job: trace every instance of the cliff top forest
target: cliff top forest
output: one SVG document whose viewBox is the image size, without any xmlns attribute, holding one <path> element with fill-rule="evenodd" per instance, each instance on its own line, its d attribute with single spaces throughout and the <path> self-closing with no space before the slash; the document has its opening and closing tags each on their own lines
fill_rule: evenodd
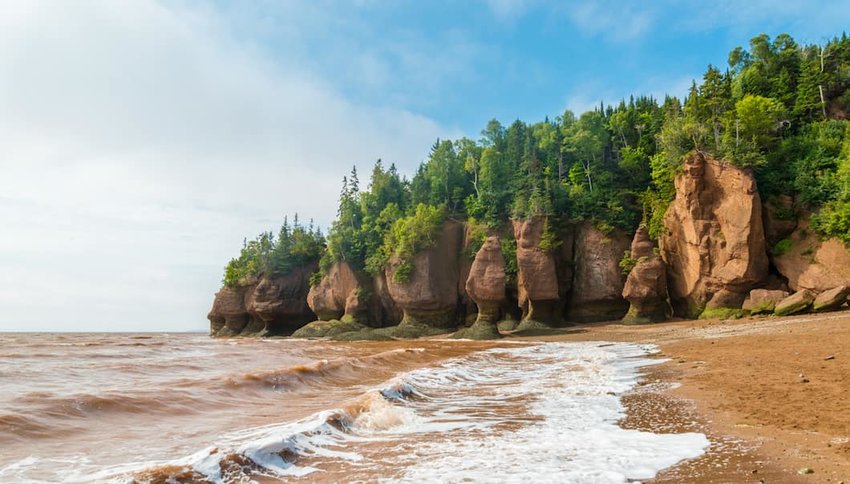
<svg viewBox="0 0 850 484">
<path fill-rule="evenodd" d="M 230 287 L 250 284 L 260 277 L 280 275 L 309 261 L 322 260 L 311 282 L 316 283 L 334 262 L 345 261 L 354 269 L 372 274 L 380 272 L 393 255 L 401 264 L 394 277 L 402 282 L 411 269 L 410 262 L 414 254 L 433 245 L 445 218 L 466 220 L 480 247 L 489 230 L 498 230 L 512 219 L 545 217 L 546 227 L 541 248 L 559 243 L 552 234 L 561 226 L 588 220 L 604 232 L 617 228 L 632 232 L 643 222 L 654 239 L 660 235 L 665 209 L 675 194 L 674 179 L 687 156 L 697 150 L 754 172 L 762 200 L 769 205 L 780 196 L 793 196 L 793 208 L 778 204 L 778 216 L 793 220 L 801 214 L 811 214 L 811 227 L 821 237 L 835 237 L 850 245 L 850 40 L 845 34 L 821 45 L 800 45 L 785 33 L 772 38 L 763 34 L 752 38 L 747 49 L 738 47 L 729 54 L 727 67 L 709 66 L 699 83 L 694 81 L 684 101 L 672 96 L 659 101 L 650 97 L 631 98 L 614 106 L 602 106 L 577 116 L 569 110 L 558 117 L 530 124 L 518 120 L 506 126 L 492 119 L 481 132 L 481 139 L 436 140 L 428 157 L 409 180 L 399 174 L 394 165 L 377 160 L 370 174 L 368 187 L 363 188 L 356 167 L 343 180 L 337 217 L 325 236 L 311 224 L 285 220 L 277 235 L 267 231 L 244 244 L 239 256 L 227 263 L 223 283 Z M 511 239 L 502 243 L 503 253 L 511 252 Z"/>
</svg>

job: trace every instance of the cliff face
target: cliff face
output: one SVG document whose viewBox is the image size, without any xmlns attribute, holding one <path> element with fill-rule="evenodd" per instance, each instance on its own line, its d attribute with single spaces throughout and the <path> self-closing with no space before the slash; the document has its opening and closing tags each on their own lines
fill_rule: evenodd
<svg viewBox="0 0 850 484">
<path fill-rule="evenodd" d="M 636 263 L 629 273 L 622 293 L 623 297 L 629 302 L 630 306 L 627 314 L 623 319 L 623 323 L 634 324 L 657 322 L 665 320 L 668 314 L 668 296 L 666 272 L 666 266 L 661 258 L 657 253 L 646 228 L 642 226 L 637 231 L 631 245 L 630 256 Z"/>
<path fill-rule="evenodd" d="M 462 336 L 478 339 L 491 339 L 500 337 L 497 324 L 501 319 L 501 309 L 506 299 L 506 285 L 505 262 L 501 249 L 500 239 L 496 236 L 491 236 L 486 238 L 482 246 L 478 251 L 470 267 L 468 276 L 465 283 L 465 291 L 469 298 L 477 307 L 477 317 L 472 327 L 464 331 Z"/>
<path fill-rule="evenodd" d="M 317 268 L 316 264 L 309 264 L 298 268 L 283 277 L 264 278 L 252 285 L 240 287 L 223 287 L 215 296 L 212 309 L 208 315 L 211 334 L 215 336 L 264 335 L 289 334 L 304 324 L 316 318 L 307 303 L 310 276 Z"/>
<path fill-rule="evenodd" d="M 789 220 L 794 201 L 787 197 L 772 200 L 763 207 L 750 172 L 695 154 L 686 162 L 676 181 L 677 192 L 665 215 L 665 228 L 657 250 L 643 227 L 632 238 L 620 231 L 602 232 L 590 223 L 551 229 L 543 217 L 514 221 L 506 230 L 491 232 L 472 259 L 470 228 L 455 220 L 444 223 L 436 245 L 413 256 L 408 277 L 396 277 L 403 261 L 392 259 L 384 271 L 374 276 L 359 273 L 343 262 L 331 266 L 316 287 L 309 287 L 310 275 L 318 268 L 316 263 L 305 265 L 282 277 L 264 278 L 244 287 L 224 287 L 216 294 L 209 316 L 211 335 L 224 336 L 290 334 L 298 328 L 297 337 L 336 336 L 353 339 L 407 337 L 444 333 L 461 328 L 456 337 L 487 339 L 501 337 L 499 330 L 524 330 L 581 322 L 622 320 L 626 323 L 659 322 L 674 313 L 693 318 L 706 309 L 725 314 L 801 311 L 813 306 L 818 310 L 829 310 L 844 306 L 850 280 L 850 253 L 839 240 L 819 240 L 803 220 Z M 619 264 L 628 248 L 634 266 L 626 277 Z M 516 260 L 506 260 L 506 251 L 512 234 L 516 241 Z M 516 262 L 516 279 L 509 276 L 506 268 Z M 517 328 L 514 317 L 521 315 L 522 322 Z"/>
<path fill-rule="evenodd" d="M 723 162 L 707 159 L 698 152 L 687 161 L 675 181 L 677 193 L 665 216 L 665 232 L 661 238 L 661 252 L 668 269 L 669 290 L 675 312 L 686 317 L 695 317 L 706 308 L 740 307 L 749 291 L 765 281 L 768 275 L 768 260 L 766 252 L 761 203 L 752 174 Z"/>
<path fill-rule="evenodd" d="M 809 229 L 807 221 L 803 219 L 798 228 L 785 239 L 786 248 L 779 253 L 772 256 L 772 261 L 778 272 L 787 279 L 788 286 L 794 291 L 809 290 L 818 293 L 850 283 L 850 253 L 840 240 L 833 239 L 819 240 L 817 236 Z"/>
<path fill-rule="evenodd" d="M 575 253 L 574 262 L 575 272 L 568 312 L 568 320 L 582 322 L 610 321 L 622 318 L 630 305 L 622 296 L 625 278 L 619 265 L 625 251 L 629 248 L 630 241 L 629 236 L 616 229 L 607 235 L 588 223 L 584 223 L 579 226 L 575 239 Z"/>
<path fill-rule="evenodd" d="M 523 313 L 523 320 L 555 324 L 559 323 L 563 318 L 559 310 L 562 306 L 560 295 L 555 256 L 552 252 L 541 249 L 540 245 L 544 234 L 545 222 L 544 218 L 533 218 L 529 220 L 513 221 L 513 228 L 517 246 L 516 253 L 518 271 L 517 275 L 518 303 Z"/>
<path fill-rule="evenodd" d="M 361 303 L 360 298 L 364 291 L 363 285 L 347 262 L 340 262 L 332 265 L 322 278 L 319 284 L 310 288 L 307 298 L 307 302 L 311 310 L 317 315 L 318 319 L 327 321 L 341 319 L 346 316 L 353 319 L 358 319 L 364 317 L 365 305 Z"/>
<path fill-rule="evenodd" d="M 396 274 L 400 266 L 400 261 L 396 259 L 390 261 L 385 273 L 389 295 L 402 312 L 403 316 L 400 326 L 405 327 L 411 326 L 438 329 L 452 329 L 457 325 L 458 295 L 459 276 L 463 225 L 456 222 L 445 222 L 437 244 L 433 247 L 415 255 L 412 261 L 412 269 L 407 280 L 400 281 Z"/>
</svg>

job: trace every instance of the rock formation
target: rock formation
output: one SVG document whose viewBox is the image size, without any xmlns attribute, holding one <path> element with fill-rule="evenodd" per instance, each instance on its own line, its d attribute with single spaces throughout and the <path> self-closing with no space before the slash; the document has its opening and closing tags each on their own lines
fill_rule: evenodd
<svg viewBox="0 0 850 484">
<path fill-rule="evenodd" d="M 820 240 L 808 227 L 806 214 L 798 221 L 791 197 L 776 197 L 762 207 L 751 172 L 696 154 L 686 161 L 676 180 L 676 196 L 665 213 L 664 230 L 656 250 L 645 228 L 639 228 L 631 241 L 620 229 L 603 232 L 589 222 L 553 229 L 544 216 L 515 221 L 488 236 L 473 258 L 469 254 L 473 239 L 470 227 L 456 221 L 445 221 L 436 245 L 404 261 L 394 256 L 380 274 L 368 275 L 341 261 L 332 265 L 312 289 L 308 283 L 318 263 L 304 265 L 281 277 L 261 277 L 242 287 L 223 287 L 216 295 L 209 315 L 211 335 L 219 336 L 276 335 L 292 334 L 301 337 L 331 337 L 345 340 L 401 338 L 448 333 L 462 327 L 456 337 L 499 338 L 501 331 L 547 330 L 569 322 L 622 321 L 628 323 L 658 322 L 671 315 L 670 304 L 677 315 L 688 317 L 738 317 L 746 312 L 785 315 L 807 310 L 826 311 L 844 306 L 850 291 L 850 253 L 838 239 Z M 516 241 L 516 260 L 505 260 L 502 245 L 510 243 L 510 230 Z M 626 278 L 619 264 L 628 246 L 634 265 Z M 397 277 L 400 266 L 410 270 L 406 277 Z M 515 265 L 518 273 L 506 270 Z"/>
<path fill-rule="evenodd" d="M 774 265 L 780 274 L 787 278 L 789 287 L 793 290 L 807 289 L 816 292 L 821 292 L 850 283 L 850 253 L 841 241 L 834 239 L 829 239 L 822 241 L 812 232 L 805 220 L 801 220 L 798 229 L 785 239 L 783 252 L 773 254 L 772 259 Z"/>
<path fill-rule="evenodd" d="M 630 256 L 636 263 L 629 273 L 621 295 L 630 303 L 629 311 L 623 319 L 624 324 L 638 324 L 664 321 L 667 317 L 669 307 L 667 289 L 666 266 L 660 256 L 656 252 L 653 244 L 645 227 L 641 226 L 637 231 L 631 245 Z"/>
<path fill-rule="evenodd" d="M 427 334 L 436 334 L 454 329 L 457 323 L 459 263 L 463 231 L 463 225 L 451 221 L 445 223 L 438 241 L 435 246 L 414 256 L 412 261 L 412 270 L 407 280 L 400 281 L 394 278 L 401 262 L 396 258 L 392 259 L 385 271 L 388 290 L 391 297 L 402 311 L 403 317 L 396 333 L 400 336 L 417 336 Z"/>
<path fill-rule="evenodd" d="M 751 172 L 737 168 L 725 162 L 708 159 L 701 153 L 697 153 L 685 162 L 682 173 L 676 177 L 676 198 L 671 203 L 665 215 L 665 232 L 661 238 L 661 252 L 668 269 L 668 288 L 675 312 L 685 317 L 695 317 L 705 309 L 740 308 L 749 291 L 763 282 L 768 276 L 768 259 L 766 254 L 761 202 Z"/>
<path fill-rule="evenodd" d="M 263 278 L 251 285 L 239 287 L 223 287 L 215 296 L 212 308 L 208 315 L 211 324 L 210 329 L 212 335 L 220 336 L 288 334 L 307 322 L 313 320 L 315 316 L 307 304 L 307 297 L 310 276 L 316 267 L 314 263 L 296 269 L 283 277 Z"/>
<path fill-rule="evenodd" d="M 544 233 L 546 222 L 545 218 L 537 217 L 527 220 L 513 221 L 513 228 L 517 246 L 516 252 L 518 272 L 517 277 L 518 303 L 523 312 L 523 321 L 555 325 L 561 323 L 563 319 L 560 311 L 561 303 L 555 257 L 551 250 L 544 250 L 540 248 Z"/>
<path fill-rule="evenodd" d="M 478 311 L 475 323 L 469 328 L 462 330 L 458 337 L 477 339 L 491 339 L 500 337 L 497 327 L 501 314 L 501 308 L 506 298 L 506 286 L 505 261 L 501 249 L 499 237 L 491 236 L 485 239 L 484 243 L 475 256 L 470 268 L 468 277 L 465 284 L 465 290 L 471 300 L 476 304 Z"/>
<path fill-rule="evenodd" d="M 583 223 L 578 229 L 575 239 L 574 272 L 572 291 L 568 306 L 567 317 L 569 321 L 582 322 L 613 321 L 623 318 L 629 308 L 629 303 L 622 297 L 626 278 L 618 264 L 630 246 L 630 237 L 618 230 L 614 230 L 607 234 L 601 231 L 589 223 Z"/>
<path fill-rule="evenodd" d="M 360 299 L 365 291 L 356 274 L 347 262 L 339 262 L 333 264 L 327 271 L 318 285 L 311 287 L 307 299 L 307 303 L 320 320 L 324 321 L 339 320 L 346 316 L 350 319 L 362 319 L 366 310 L 366 306 Z"/>
</svg>

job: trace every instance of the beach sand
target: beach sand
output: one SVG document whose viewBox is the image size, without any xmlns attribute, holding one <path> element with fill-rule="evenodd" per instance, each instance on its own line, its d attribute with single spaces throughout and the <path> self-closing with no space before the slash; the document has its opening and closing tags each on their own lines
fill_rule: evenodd
<svg viewBox="0 0 850 484">
<path fill-rule="evenodd" d="M 653 482 L 850 482 L 850 314 L 843 312 L 780 318 L 769 317 L 734 320 L 682 321 L 640 326 L 612 324 L 576 326 L 567 334 L 532 338 L 536 340 L 565 341 L 604 340 L 655 344 L 662 350 L 658 357 L 668 361 L 647 369 L 644 384 L 623 399 L 629 416 L 620 423 L 623 427 L 665 432 L 700 431 L 709 436 L 712 446 L 704 456 L 663 472 Z"/>
</svg>

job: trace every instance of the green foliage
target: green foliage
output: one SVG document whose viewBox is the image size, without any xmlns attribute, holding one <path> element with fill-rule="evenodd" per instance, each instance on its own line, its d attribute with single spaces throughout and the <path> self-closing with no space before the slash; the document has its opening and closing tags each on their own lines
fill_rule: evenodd
<svg viewBox="0 0 850 484">
<path fill-rule="evenodd" d="M 772 250 L 773 255 L 778 256 L 785 254 L 791 248 L 792 244 L 792 240 L 787 238 L 781 240 L 775 244 Z"/>
<path fill-rule="evenodd" d="M 325 241 L 321 231 L 314 228 L 312 222 L 306 227 L 300 224 L 296 215 L 291 226 L 286 218 L 276 238 L 271 232 L 263 232 L 254 240 L 244 241 L 239 257 L 232 259 L 226 266 L 222 284 L 228 287 L 244 286 L 252 283 L 263 276 L 271 277 L 284 275 L 296 268 L 319 259 L 324 249 Z"/>
<path fill-rule="evenodd" d="M 506 285 L 511 286 L 516 285 L 516 279 L 518 271 L 518 265 L 516 256 L 517 244 L 512 232 L 506 236 L 501 238 L 500 243 L 501 250 L 505 263 Z"/>
<path fill-rule="evenodd" d="M 639 259 L 631 257 L 631 250 L 626 250 L 618 264 L 621 270 L 624 275 L 628 275 L 632 270 L 638 263 Z"/>
<path fill-rule="evenodd" d="M 397 258 L 398 264 L 394 277 L 395 282 L 406 282 L 412 271 L 412 259 L 416 254 L 433 246 L 438 242 L 442 225 L 446 215 L 446 208 L 419 204 L 411 215 L 396 220 L 392 227 L 386 235 L 380 251 L 385 262 L 394 257 Z"/>
<path fill-rule="evenodd" d="M 563 242 L 555 230 L 553 230 L 550 224 L 550 220 L 547 218 L 544 223 L 543 232 L 538 247 L 545 252 L 549 252 L 553 251 L 562 245 Z"/>
<path fill-rule="evenodd" d="M 709 308 L 711 309 L 706 309 L 699 314 L 699 319 L 738 319 L 744 316 L 744 312 L 739 308 Z"/>
<path fill-rule="evenodd" d="M 474 218 L 470 218 L 467 222 L 467 246 L 466 255 L 469 260 L 474 260 L 477 253 L 483 245 L 487 236 L 488 228 L 484 223 L 478 221 Z"/>
</svg>

